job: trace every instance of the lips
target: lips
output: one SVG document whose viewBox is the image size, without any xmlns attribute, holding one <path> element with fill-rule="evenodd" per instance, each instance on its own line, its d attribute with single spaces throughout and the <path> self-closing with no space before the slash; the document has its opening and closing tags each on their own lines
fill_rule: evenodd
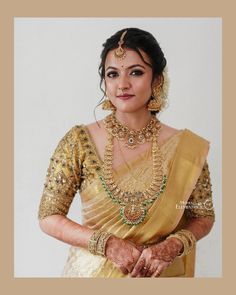
<svg viewBox="0 0 236 295">
<path fill-rule="evenodd" d="M 125 100 L 129 99 L 135 95 L 127 94 L 123 94 L 116 97 L 120 98 L 119 99 Z"/>
</svg>

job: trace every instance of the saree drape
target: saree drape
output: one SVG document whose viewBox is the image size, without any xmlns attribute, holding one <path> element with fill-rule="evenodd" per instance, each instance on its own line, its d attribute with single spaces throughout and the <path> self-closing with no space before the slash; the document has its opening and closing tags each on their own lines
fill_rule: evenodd
<svg viewBox="0 0 236 295">
<path fill-rule="evenodd" d="M 187 202 L 195 186 L 200 175 L 208 153 L 209 147 L 209 142 L 205 139 L 199 136 L 187 129 L 184 129 L 174 136 L 165 144 L 161 148 L 165 159 L 164 166 L 164 170 L 167 176 L 167 183 L 166 188 L 163 193 L 159 196 L 151 206 L 144 221 L 140 225 L 132 226 L 123 223 L 119 214 L 119 205 L 115 204 L 106 194 L 98 176 L 102 172 L 98 170 L 88 181 L 84 182 L 87 185 L 81 185 L 80 193 L 82 205 L 82 224 L 93 229 L 102 229 L 112 233 L 118 237 L 130 240 L 137 244 L 144 245 L 148 245 L 160 241 L 183 226 L 186 221 L 184 213 L 184 206 L 179 206 Z M 68 258 L 61 277 L 89 277 L 116 278 L 127 277 L 105 257 L 96 256 L 90 253 L 86 249 L 72 246 L 70 249 Z M 152 177 L 152 160 L 150 151 L 142 154 L 135 159 L 117 168 L 114 173 L 114 177 L 122 188 L 131 189 L 134 187 L 138 190 L 142 190 L 149 185 Z M 195 255 L 195 248 L 190 254 L 182 258 L 176 258 L 172 264 L 161 274 L 161 277 L 191 277 L 194 275 Z M 88 170 L 85 166 L 86 171 L 80 171 L 81 175 L 89 174 Z M 80 153 L 80 161 L 83 161 L 86 155 Z M 86 135 L 86 131 L 82 133 Z"/>
</svg>

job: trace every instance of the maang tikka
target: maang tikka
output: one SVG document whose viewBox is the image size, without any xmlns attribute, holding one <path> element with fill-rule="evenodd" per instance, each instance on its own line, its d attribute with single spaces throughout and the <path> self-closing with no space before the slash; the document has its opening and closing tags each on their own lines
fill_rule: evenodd
<svg viewBox="0 0 236 295">
<path fill-rule="evenodd" d="M 114 54 L 116 58 L 123 59 L 124 59 L 126 55 L 124 47 L 123 49 L 122 46 L 124 43 L 124 36 L 126 35 L 127 31 L 127 30 L 123 32 L 118 43 L 119 47 L 115 50 Z"/>
</svg>

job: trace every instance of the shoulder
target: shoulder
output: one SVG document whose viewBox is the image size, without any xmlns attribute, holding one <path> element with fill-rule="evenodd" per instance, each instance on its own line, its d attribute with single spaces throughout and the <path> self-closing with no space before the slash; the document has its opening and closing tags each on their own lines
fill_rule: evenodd
<svg viewBox="0 0 236 295">
<path fill-rule="evenodd" d="M 201 142 L 208 145 L 210 144 L 210 141 L 202 135 L 197 132 L 193 131 L 189 129 L 185 129 L 185 136 L 189 138 L 191 141 L 196 143 Z"/>
<path fill-rule="evenodd" d="M 103 130 L 104 125 L 103 120 L 98 120 L 100 121 L 93 122 L 86 125 L 83 125 L 91 132 L 101 132 L 102 128 Z"/>
<path fill-rule="evenodd" d="M 160 143 L 164 143 L 165 142 L 169 139 L 182 131 L 181 129 L 178 129 L 163 123 L 161 123 L 161 128 L 159 136 L 159 139 Z"/>
<path fill-rule="evenodd" d="M 83 133 L 84 125 L 82 124 L 80 125 L 75 125 L 67 130 L 61 138 L 59 142 L 59 146 L 71 146 L 71 147 L 80 142 L 81 136 Z"/>
<path fill-rule="evenodd" d="M 165 133 L 168 137 L 168 135 L 173 135 L 179 132 L 181 130 L 179 129 L 178 129 L 163 123 L 161 123 L 162 128 L 161 126 L 161 128 L 164 135 Z"/>
<path fill-rule="evenodd" d="M 92 140 L 91 139 L 95 140 L 99 140 L 103 138 L 104 130 L 104 125 L 102 121 L 102 120 L 95 122 L 87 124 L 88 125 L 82 124 L 73 126 L 66 134 L 64 138 L 67 142 L 71 144 L 76 143 L 82 146 L 84 146 L 84 144 L 88 144 L 88 141 Z"/>
<path fill-rule="evenodd" d="M 176 134 L 181 133 L 181 131 L 184 132 L 187 137 L 197 140 L 201 141 L 210 142 L 207 139 L 198 133 L 186 128 L 182 129 L 178 129 L 171 126 L 167 125 L 163 123 L 161 123 L 161 127 L 162 125 L 160 136 L 162 132 L 163 139 L 164 138 L 168 138 L 174 136 Z"/>
</svg>

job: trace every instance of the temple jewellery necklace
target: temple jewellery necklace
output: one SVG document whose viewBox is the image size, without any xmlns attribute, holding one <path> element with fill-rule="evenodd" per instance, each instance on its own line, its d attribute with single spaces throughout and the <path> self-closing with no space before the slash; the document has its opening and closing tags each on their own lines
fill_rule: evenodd
<svg viewBox="0 0 236 295">
<path fill-rule="evenodd" d="M 160 121 L 153 115 L 147 126 L 140 130 L 139 131 L 131 130 L 126 126 L 121 125 L 116 119 L 114 114 L 111 114 L 104 119 L 105 128 L 108 132 L 108 142 L 105 148 L 102 173 L 99 177 L 106 192 L 111 199 L 120 206 L 120 215 L 124 223 L 130 225 L 137 225 L 143 222 L 147 214 L 148 209 L 153 202 L 157 199 L 164 190 L 166 186 L 167 178 L 163 171 L 163 158 L 158 142 L 158 138 L 161 126 Z M 129 148 L 135 148 L 138 144 L 142 144 L 147 141 L 152 141 L 152 150 L 153 172 L 152 181 L 148 188 L 143 191 L 136 190 L 128 191 L 121 189 L 114 179 L 112 165 L 113 160 L 114 136 L 119 140 L 125 141 L 125 146 Z"/>
</svg>

